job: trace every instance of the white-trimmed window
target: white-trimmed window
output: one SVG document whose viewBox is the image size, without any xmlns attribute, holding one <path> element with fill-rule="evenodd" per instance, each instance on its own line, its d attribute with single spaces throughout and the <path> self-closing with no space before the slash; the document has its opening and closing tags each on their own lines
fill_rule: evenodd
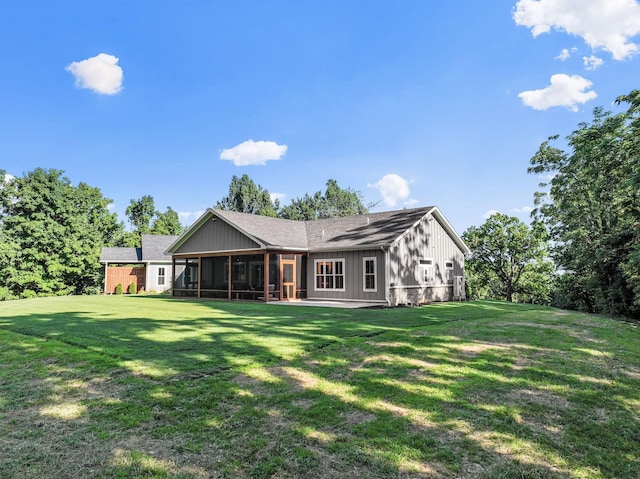
<svg viewBox="0 0 640 479">
<path fill-rule="evenodd" d="M 332 259 L 330 260 L 315 260 L 315 290 L 339 290 L 344 291 L 344 259 Z"/>
<path fill-rule="evenodd" d="M 433 280 L 434 275 L 433 274 L 433 270 L 434 262 L 433 258 L 424 258 L 419 260 L 419 274 L 420 280 L 424 283 L 426 283 Z"/>
<path fill-rule="evenodd" d="M 447 282 L 452 283 L 453 281 L 454 266 L 454 262 L 451 260 L 449 260 L 445 262 L 445 268 L 447 280 Z"/>
<path fill-rule="evenodd" d="M 363 291 L 368 292 L 377 292 L 377 263 L 375 257 L 363 257 Z"/>
<path fill-rule="evenodd" d="M 161 286 L 165 285 L 166 272 L 165 267 L 158 267 L 158 272 L 157 283 L 160 287 Z"/>
</svg>

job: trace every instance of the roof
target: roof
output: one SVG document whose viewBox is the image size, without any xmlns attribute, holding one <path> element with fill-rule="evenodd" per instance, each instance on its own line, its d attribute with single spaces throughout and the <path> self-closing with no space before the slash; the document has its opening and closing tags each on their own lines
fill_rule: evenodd
<svg viewBox="0 0 640 479">
<path fill-rule="evenodd" d="M 305 227 L 305 222 L 236 212 L 214 209 L 208 210 L 254 240 L 265 247 L 289 249 L 299 249 L 304 250 L 308 249 L 307 235 Z"/>
<path fill-rule="evenodd" d="M 127 247 L 104 247 L 101 249 L 100 262 L 109 263 L 138 263 L 142 262 L 142 252 L 141 248 Z"/>
<path fill-rule="evenodd" d="M 100 262 L 107 263 L 120 263 L 125 264 L 149 262 L 171 262 L 171 256 L 164 254 L 169 246 L 177 240 L 180 236 L 166 235 L 147 235 L 141 235 L 141 248 L 129 247 L 104 247 L 101 249 Z"/>
<path fill-rule="evenodd" d="M 316 250 L 340 248 L 379 247 L 386 247 L 391 245 L 394 241 L 431 211 L 435 207 L 424 207 L 422 208 L 408 209 L 336 218 L 331 218 L 306 222 L 307 237 L 310 249 Z"/>
<path fill-rule="evenodd" d="M 345 217 L 308 221 L 289 220 L 210 208 L 176 241 L 167 248 L 166 252 L 170 254 L 176 251 L 207 221 L 213 217 L 219 218 L 250 238 L 266 249 L 283 249 L 305 251 L 335 250 L 389 247 L 428 214 L 435 216 L 464 254 L 468 254 L 469 250 L 460 237 L 436 207 L 426 207 L 365 214 Z"/>
<path fill-rule="evenodd" d="M 170 235 L 151 235 L 143 234 L 141 237 L 142 260 L 146 262 L 153 261 L 171 261 L 171 256 L 164 253 L 180 236 Z"/>
</svg>

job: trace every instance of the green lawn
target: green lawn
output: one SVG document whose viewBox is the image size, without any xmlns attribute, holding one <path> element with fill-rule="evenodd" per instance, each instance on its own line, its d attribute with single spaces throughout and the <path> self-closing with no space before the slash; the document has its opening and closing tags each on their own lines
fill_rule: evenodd
<svg viewBox="0 0 640 479">
<path fill-rule="evenodd" d="M 640 325 L 600 317 L 533 306 L 491 302 L 449 303 L 416 308 L 359 310 L 205 301 L 181 301 L 159 296 L 85 296 L 0 302 L 0 478 L 215 478 L 219 477 L 394 478 L 422 477 L 500 479 L 575 478 L 640 478 Z"/>
</svg>

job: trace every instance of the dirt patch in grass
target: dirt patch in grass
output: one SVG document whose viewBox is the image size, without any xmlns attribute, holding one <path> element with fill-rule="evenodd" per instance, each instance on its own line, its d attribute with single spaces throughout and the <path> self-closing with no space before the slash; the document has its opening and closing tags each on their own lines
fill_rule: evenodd
<svg viewBox="0 0 640 479">
<path fill-rule="evenodd" d="M 550 391 L 542 389 L 512 389 L 506 396 L 506 398 L 510 403 L 515 404 L 532 403 L 554 409 L 568 410 L 571 406 L 568 400 L 561 396 Z"/>
</svg>

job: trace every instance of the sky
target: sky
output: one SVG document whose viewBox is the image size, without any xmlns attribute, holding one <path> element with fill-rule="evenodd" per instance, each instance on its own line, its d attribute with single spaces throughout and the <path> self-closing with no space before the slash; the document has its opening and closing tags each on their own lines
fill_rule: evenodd
<svg viewBox="0 0 640 479">
<path fill-rule="evenodd" d="M 112 0 L 108 2 L 28 0 L 3 4 L 0 24 L 0 168 L 17 177 L 39 168 L 62 170 L 74 185 L 83 182 L 100 190 L 123 222 L 129 201 L 151 194 L 158 210 L 175 209 L 186 226 L 227 194 L 231 177 L 246 174 L 286 205 L 293 199 L 324 189 L 327 179 L 335 179 L 341 187 L 360 191 L 373 212 L 436 205 L 460 234 L 469 227 L 481 225 L 492 212 L 499 211 L 528 221 L 538 183 L 546 180 L 526 172 L 531 158 L 548 136 L 561 135 L 555 146 L 564 148 L 563 138 L 592 118 L 594 107 L 623 111 L 613 100 L 640 87 L 640 3 L 635 0 L 508 0 L 439 2 L 422 0 L 236 0 Z"/>
</svg>

